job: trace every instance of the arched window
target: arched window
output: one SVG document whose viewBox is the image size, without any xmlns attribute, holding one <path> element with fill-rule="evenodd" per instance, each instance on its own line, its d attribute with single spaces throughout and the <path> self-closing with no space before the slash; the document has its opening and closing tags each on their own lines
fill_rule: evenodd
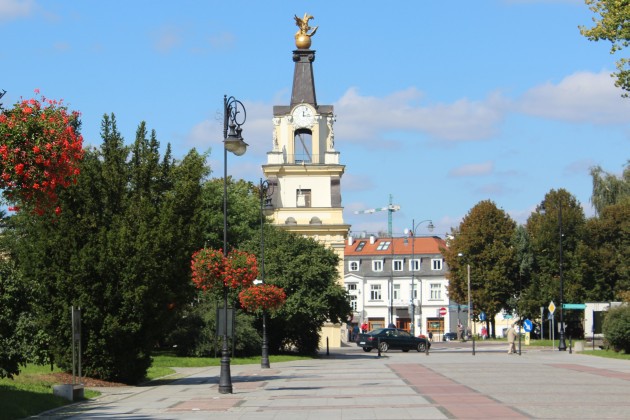
<svg viewBox="0 0 630 420">
<path fill-rule="evenodd" d="M 295 164 L 312 163 L 312 134 L 310 130 L 306 129 L 299 129 L 295 131 L 294 140 Z"/>
</svg>

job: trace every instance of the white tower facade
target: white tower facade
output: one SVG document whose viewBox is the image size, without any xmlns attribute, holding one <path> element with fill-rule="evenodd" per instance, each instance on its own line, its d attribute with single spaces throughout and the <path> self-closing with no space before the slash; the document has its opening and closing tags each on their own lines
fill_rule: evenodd
<svg viewBox="0 0 630 420">
<path fill-rule="evenodd" d="M 298 46 L 292 53 L 295 64 L 291 104 L 273 106 L 273 136 L 272 149 L 267 155 L 267 163 L 262 167 L 264 176 L 273 187 L 272 203 L 274 210 L 272 217 L 275 224 L 291 232 L 312 238 L 334 250 L 339 257 L 338 282 L 343 286 L 344 249 L 350 226 L 344 223 L 341 193 L 341 179 L 346 166 L 339 164 L 339 152 L 335 150 L 334 124 L 335 120 L 333 105 L 319 105 L 316 100 L 312 63 L 315 58 L 315 51 Z M 327 326 L 322 332 L 323 339 L 328 338 L 331 346 L 340 345 L 340 326 Z"/>
</svg>

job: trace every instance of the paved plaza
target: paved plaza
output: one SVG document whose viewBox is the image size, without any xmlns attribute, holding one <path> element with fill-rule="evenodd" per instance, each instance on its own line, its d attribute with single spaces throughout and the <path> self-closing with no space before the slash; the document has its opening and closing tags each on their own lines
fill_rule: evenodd
<svg viewBox="0 0 630 420">
<path fill-rule="evenodd" d="M 469 343 L 434 343 L 430 354 L 411 352 L 390 351 L 379 356 L 375 350 L 367 354 L 355 346 L 332 350 L 319 359 L 272 364 L 271 369 L 262 369 L 257 365 L 230 366 L 234 394 L 218 394 L 219 367 L 179 369 L 176 380 L 143 386 L 99 389 L 103 394 L 98 399 L 74 404 L 42 414 L 38 418 L 209 419 L 438 419 L 466 418 L 619 419 L 630 419 L 630 361 L 609 359 L 554 350 L 522 347 L 522 355 L 507 355 L 505 344 L 478 344 L 473 357 Z"/>
</svg>

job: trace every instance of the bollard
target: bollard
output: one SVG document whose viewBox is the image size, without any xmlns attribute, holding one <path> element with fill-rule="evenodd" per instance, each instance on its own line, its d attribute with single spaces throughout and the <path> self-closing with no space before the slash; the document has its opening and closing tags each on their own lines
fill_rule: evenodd
<svg viewBox="0 0 630 420">
<path fill-rule="evenodd" d="M 428 356 L 429 356 L 429 343 L 428 339 L 425 343 L 425 355 Z"/>
<path fill-rule="evenodd" d="M 472 340 L 472 355 L 475 356 L 475 340 L 473 335 Z"/>
<path fill-rule="evenodd" d="M 569 354 L 573 353 L 572 352 L 572 337 L 569 337 Z"/>
<path fill-rule="evenodd" d="M 329 337 L 326 337 L 326 355 L 329 356 Z"/>
<path fill-rule="evenodd" d="M 380 358 L 381 356 L 380 342 L 380 338 L 378 338 L 377 341 L 377 357 Z"/>
</svg>

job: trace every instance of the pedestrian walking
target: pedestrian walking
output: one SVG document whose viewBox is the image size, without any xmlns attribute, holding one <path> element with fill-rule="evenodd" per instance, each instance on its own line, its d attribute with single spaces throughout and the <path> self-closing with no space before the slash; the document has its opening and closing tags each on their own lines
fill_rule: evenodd
<svg viewBox="0 0 630 420">
<path fill-rule="evenodd" d="M 508 354 L 511 354 L 516 353 L 515 342 L 517 333 L 516 332 L 515 328 L 514 328 L 516 324 L 512 324 L 508 329 L 506 335 L 507 333 L 508 349 Z"/>
</svg>

